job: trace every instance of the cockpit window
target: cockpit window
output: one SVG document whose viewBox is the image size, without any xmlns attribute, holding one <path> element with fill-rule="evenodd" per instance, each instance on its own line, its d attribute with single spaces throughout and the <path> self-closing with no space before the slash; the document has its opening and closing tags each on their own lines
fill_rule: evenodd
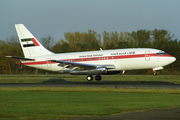
<svg viewBox="0 0 180 120">
<path fill-rule="evenodd" d="M 159 51 L 158 53 L 155 54 L 162 56 L 161 55 L 167 54 L 163 51 Z"/>
</svg>

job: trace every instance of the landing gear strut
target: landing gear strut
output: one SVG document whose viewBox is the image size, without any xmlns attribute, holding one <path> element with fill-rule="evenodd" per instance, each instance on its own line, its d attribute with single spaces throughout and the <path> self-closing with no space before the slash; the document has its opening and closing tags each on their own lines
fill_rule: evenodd
<svg viewBox="0 0 180 120">
<path fill-rule="evenodd" d="M 154 68 L 153 70 L 153 75 L 156 76 L 157 74 L 156 70 Z"/>
</svg>

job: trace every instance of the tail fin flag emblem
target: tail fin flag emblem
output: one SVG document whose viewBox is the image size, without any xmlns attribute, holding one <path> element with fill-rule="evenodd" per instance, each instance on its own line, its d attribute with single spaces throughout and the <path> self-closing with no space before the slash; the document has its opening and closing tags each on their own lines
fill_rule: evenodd
<svg viewBox="0 0 180 120">
<path fill-rule="evenodd" d="M 39 46 L 39 45 L 34 38 L 29 38 L 25 39 L 21 39 L 21 41 L 23 45 L 23 47 L 30 47 L 35 46 Z"/>
</svg>

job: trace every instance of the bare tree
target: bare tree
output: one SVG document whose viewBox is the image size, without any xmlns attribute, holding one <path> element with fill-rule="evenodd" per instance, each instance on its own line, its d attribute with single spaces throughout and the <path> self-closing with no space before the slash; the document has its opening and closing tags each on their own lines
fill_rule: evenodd
<svg viewBox="0 0 180 120">
<path fill-rule="evenodd" d="M 44 38 L 41 38 L 40 41 L 44 47 L 45 47 L 50 50 L 52 47 L 54 43 L 54 40 L 49 34 L 48 37 Z"/>
</svg>

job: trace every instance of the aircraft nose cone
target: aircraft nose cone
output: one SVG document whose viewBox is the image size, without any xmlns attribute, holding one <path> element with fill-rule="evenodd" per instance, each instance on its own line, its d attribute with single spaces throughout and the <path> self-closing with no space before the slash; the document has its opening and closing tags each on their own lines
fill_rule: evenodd
<svg viewBox="0 0 180 120">
<path fill-rule="evenodd" d="M 175 57 L 171 57 L 167 60 L 171 63 L 172 63 L 177 59 Z"/>
</svg>

